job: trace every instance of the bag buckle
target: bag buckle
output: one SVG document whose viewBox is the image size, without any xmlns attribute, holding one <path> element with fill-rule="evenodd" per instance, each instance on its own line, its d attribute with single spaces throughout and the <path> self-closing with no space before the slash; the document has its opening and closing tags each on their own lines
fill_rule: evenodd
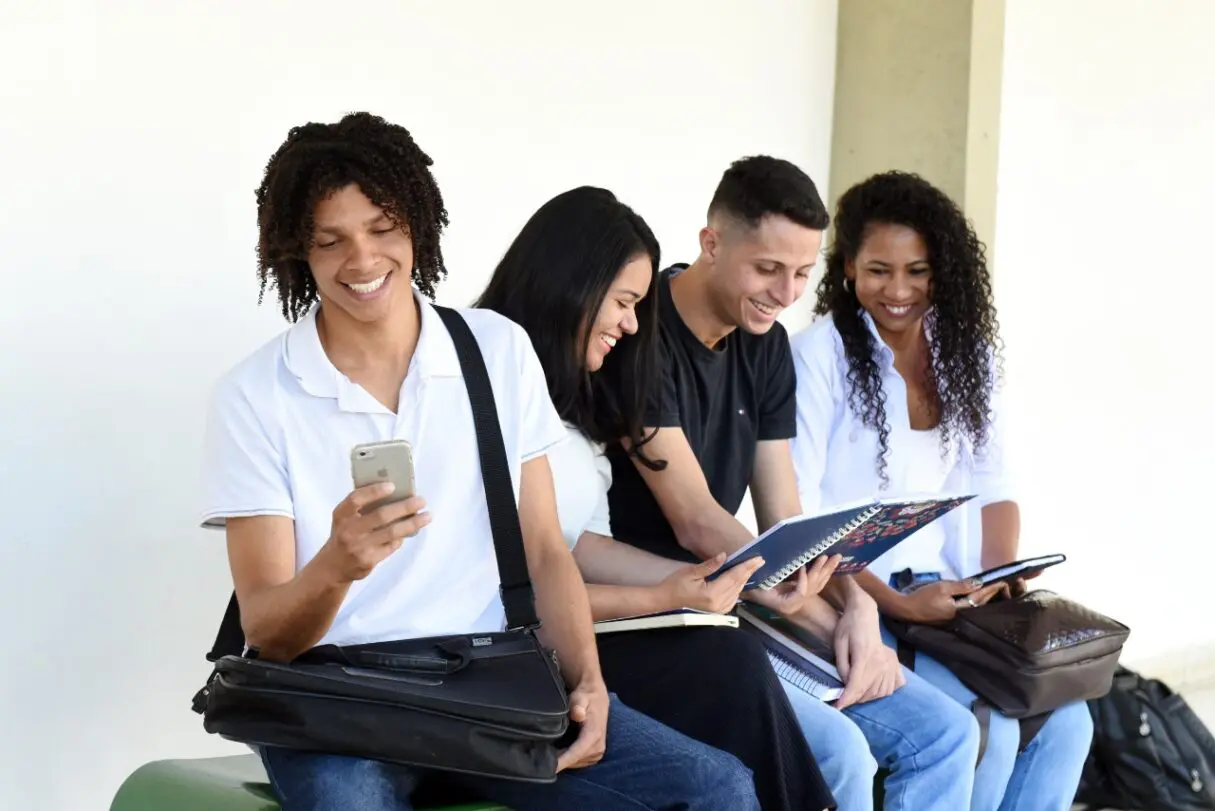
<svg viewBox="0 0 1215 811">
<path fill-rule="evenodd" d="M 533 630 L 541 626 L 535 612 L 533 587 L 530 582 L 512 586 L 499 586 L 499 593 L 504 607 L 508 628 L 512 630 Z M 521 624 L 512 625 L 512 620 L 521 620 Z"/>
</svg>

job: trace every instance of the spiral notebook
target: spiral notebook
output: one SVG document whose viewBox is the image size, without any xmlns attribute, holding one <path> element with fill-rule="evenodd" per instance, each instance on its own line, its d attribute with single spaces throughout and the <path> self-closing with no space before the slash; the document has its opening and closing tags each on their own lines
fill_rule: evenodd
<svg viewBox="0 0 1215 811">
<path fill-rule="evenodd" d="M 733 553 L 721 567 L 706 579 L 712 580 L 740 563 L 761 555 L 765 562 L 752 576 L 744 588 L 772 588 L 820 555 L 842 555 L 836 575 L 854 575 L 919 529 L 971 499 L 973 494 L 943 497 L 904 498 L 872 500 L 845 507 L 832 507 L 831 512 L 793 517 L 775 524 L 752 542 Z"/>
<path fill-rule="evenodd" d="M 736 609 L 742 629 L 757 635 L 766 648 L 773 668 L 781 678 L 821 701 L 833 701 L 841 696 L 845 686 L 835 665 L 834 653 L 829 646 L 806 629 L 762 606 L 744 603 Z"/>
</svg>

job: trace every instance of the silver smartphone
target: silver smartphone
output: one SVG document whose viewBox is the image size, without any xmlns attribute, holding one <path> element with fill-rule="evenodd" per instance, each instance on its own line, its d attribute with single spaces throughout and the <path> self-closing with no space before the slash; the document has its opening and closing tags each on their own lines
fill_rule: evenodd
<svg viewBox="0 0 1215 811">
<path fill-rule="evenodd" d="M 412 497 L 415 493 L 413 457 L 410 443 L 405 440 L 395 439 L 386 441 L 358 444 L 351 450 L 351 465 L 353 482 L 355 489 L 390 480 L 396 486 L 393 493 L 366 506 L 361 512 L 366 513 L 385 505 Z"/>
</svg>

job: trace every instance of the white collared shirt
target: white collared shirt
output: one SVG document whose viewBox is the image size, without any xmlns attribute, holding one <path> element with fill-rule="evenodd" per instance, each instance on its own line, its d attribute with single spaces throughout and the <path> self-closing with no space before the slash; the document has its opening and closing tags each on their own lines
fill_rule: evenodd
<svg viewBox="0 0 1215 811">
<path fill-rule="evenodd" d="M 931 493 L 975 493 L 978 497 L 913 535 L 869 566 L 870 571 L 887 583 L 891 573 L 909 567 L 918 572 L 935 571 L 955 580 L 981 571 L 981 507 L 1013 498 L 1004 434 L 1006 429 L 998 388 L 993 393 L 991 403 L 994 418 L 986 450 L 977 455 L 965 437 L 952 440 L 948 456 L 942 457 L 938 431 L 914 431 L 910 424 L 906 384 L 894 366 L 894 353 L 882 340 L 868 312 L 862 315 L 875 340 L 889 434 L 888 487 L 883 491 L 877 466 L 878 432 L 866 426 L 848 404 L 848 365 L 841 338 L 830 316 L 821 318 L 791 338 L 797 382 L 797 434 L 791 444 L 803 511 L 813 513 L 834 505 L 869 498 Z"/>
<path fill-rule="evenodd" d="M 209 414 L 205 453 L 203 526 L 221 529 L 229 516 L 278 515 L 295 520 L 297 572 L 320 550 L 330 535 L 333 509 L 353 490 L 350 452 L 355 444 L 403 437 L 412 444 L 417 492 L 425 499 L 433 522 L 351 587 L 322 643 L 351 644 L 445 634 L 501 630 L 505 624 L 471 411 L 454 345 L 434 307 L 415 290 L 421 314 L 421 331 L 395 414 L 333 367 L 320 342 L 316 327 L 317 305 L 295 325 L 232 369 L 216 386 Z M 490 310 L 460 310 L 479 343 L 493 388 L 516 499 L 522 462 L 544 454 L 566 433 L 548 395 L 544 375 L 527 335 L 514 323 Z"/>
</svg>

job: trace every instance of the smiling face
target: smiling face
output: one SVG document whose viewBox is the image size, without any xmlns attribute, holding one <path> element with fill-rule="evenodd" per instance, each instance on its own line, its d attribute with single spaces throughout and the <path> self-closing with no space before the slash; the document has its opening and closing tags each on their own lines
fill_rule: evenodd
<svg viewBox="0 0 1215 811">
<path fill-rule="evenodd" d="M 871 314 L 883 334 L 898 335 L 917 328 L 932 304 L 932 271 L 928 258 L 928 250 L 920 234 L 909 227 L 882 223 L 868 226 L 856 257 L 845 264 L 845 273 L 854 286 L 859 303 Z"/>
<path fill-rule="evenodd" d="M 717 315 L 724 325 L 758 335 L 769 331 L 782 311 L 795 303 L 803 294 L 811 271 L 818 259 L 823 232 L 797 224 L 782 215 L 767 215 L 752 229 L 743 224 L 727 220 L 702 230 L 702 254 L 711 263 L 713 299 Z"/>
<path fill-rule="evenodd" d="M 587 371 L 593 373 L 601 368 L 607 355 L 624 336 L 635 334 L 638 328 L 636 306 L 645 296 L 650 286 L 653 273 L 652 261 L 648 255 L 641 255 L 630 260 L 619 272 L 609 288 L 589 329 L 585 360 Z"/>
<path fill-rule="evenodd" d="M 414 262 L 412 241 L 403 227 L 395 225 L 382 209 L 373 204 L 357 185 L 349 185 L 332 193 L 317 204 L 314 214 L 314 239 L 307 258 L 323 306 L 331 318 L 339 312 L 358 322 L 369 323 L 386 318 L 401 301 L 412 303 L 410 277 Z"/>
</svg>

